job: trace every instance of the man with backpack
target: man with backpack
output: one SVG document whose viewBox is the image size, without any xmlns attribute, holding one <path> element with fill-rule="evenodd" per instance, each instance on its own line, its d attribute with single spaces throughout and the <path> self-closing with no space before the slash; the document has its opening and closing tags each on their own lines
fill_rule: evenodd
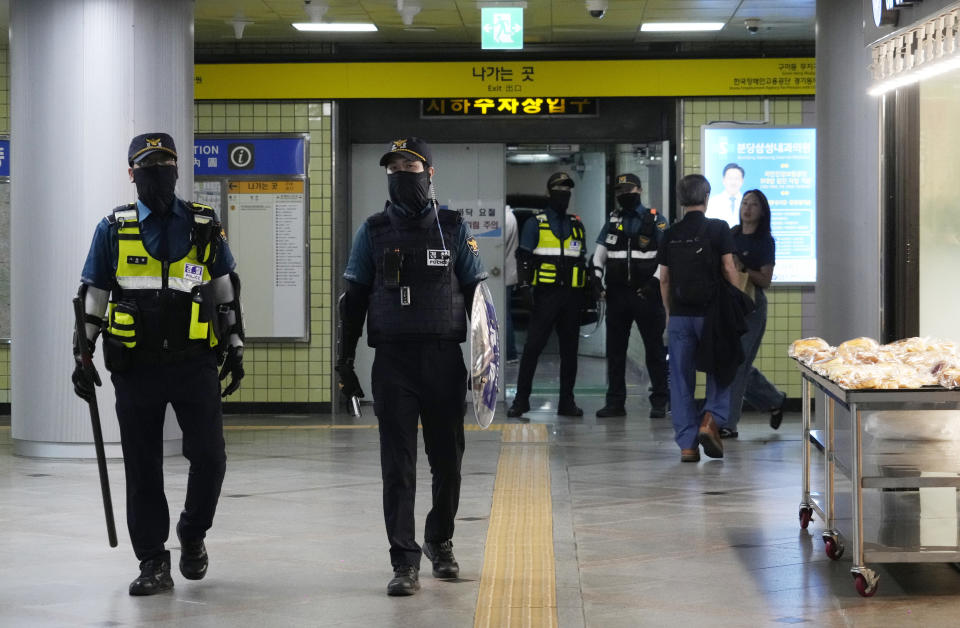
<svg viewBox="0 0 960 628">
<path fill-rule="evenodd" d="M 660 270 L 660 289 L 668 320 L 669 375 L 670 395 L 675 441 L 681 449 L 681 462 L 696 462 L 700 460 L 699 446 L 703 447 L 705 456 L 723 458 L 723 449 L 718 427 L 724 427 L 729 411 L 730 394 L 729 383 L 721 385 L 713 373 L 707 373 L 706 400 L 701 411 L 695 402 L 696 360 L 697 347 L 703 335 L 705 315 L 722 287 L 723 279 L 735 284 L 737 276 L 733 255 L 735 248 L 729 227 L 723 220 L 706 218 L 704 212 L 709 198 L 710 186 L 706 178 L 698 174 L 682 177 L 677 187 L 677 201 L 681 208 L 683 218 L 667 230 L 659 247 L 657 259 Z"/>
</svg>

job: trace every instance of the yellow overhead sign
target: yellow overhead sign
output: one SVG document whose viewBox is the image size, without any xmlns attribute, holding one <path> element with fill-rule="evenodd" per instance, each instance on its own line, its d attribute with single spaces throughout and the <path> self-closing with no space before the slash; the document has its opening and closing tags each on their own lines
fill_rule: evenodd
<svg viewBox="0 0 960 628">
<path fill-rule="evenodd" d="M 690 59 L 579 61 L 510 61 L 327 63 L 231 64 L 199 64 L 195 66 L 195 99 L 200 100 L 403 98 L 529 97 L 663 97 L 710 96 L 811 95 L 815 93 L 815 60 L 811 58 L 765 58 L 761 59 Z"/>
</svg>

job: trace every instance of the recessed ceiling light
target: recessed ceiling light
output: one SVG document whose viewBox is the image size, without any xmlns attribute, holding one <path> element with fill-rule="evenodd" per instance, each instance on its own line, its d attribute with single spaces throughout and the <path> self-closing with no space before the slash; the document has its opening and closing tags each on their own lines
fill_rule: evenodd
<svg viewBox="0 0 960 628">
<path fill-rule="evenodd" d="M 681 32 L 704 31 L 720 31 L 724 26 L 725 22 L 654 22 L 642 24 L 640 31 L 647 32 Z"/>
<path fill-rule="evenodd" d="M 433 32 L 437 30 L 436 27 L 422 26 L 412 26 L 406 27 L 403 30 L 407 32 Z"/>
<path fill-rule="evenodd" d="M 304 23 L 292 23 L 293 27 L 300 31 L 321 32 L 371 32 L 379 30 L 373 23 L 340 23 L 318 22 L 306 22 Z"/>
</svg>

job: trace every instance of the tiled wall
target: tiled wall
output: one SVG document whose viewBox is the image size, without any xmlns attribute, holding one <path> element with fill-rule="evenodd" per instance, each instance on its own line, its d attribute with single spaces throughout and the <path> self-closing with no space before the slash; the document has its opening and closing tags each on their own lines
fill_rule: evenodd
<svg viewBox="0 0 960 628">
<path fill-rule="evenodd" d="M 766 332 L 755 364 L 770 381 L 792 398 L 799 398 L 801 385 L 797 370 L 786 354 L 789 344 L 794 340 L 808 334 L 814 327 L 813 319 L 815 307 L 813 287 L 770 288 L 767 292 L 769 306 Z M 683 100 L 683 139 L 678 151 L 681 155 L 684 175 L 700 172 L 700 139 L 701 125 L 713 122 L 759 122 L 765 118 L 764 98 L 698 98 Z M 790 97 L 786 98 L 770 98 L 768 106 L 769 122 L 774 125 L 802 125 L 815 126 L 814 100 L 810 97 Z"/>
<path fill-rule="evenodd" d="M 245 348 L 244 361 L 246 376 L 242 386 L 229 400 L 239 402 L 330 402 L 332 353 L 331 344 L 332 310 L 331 306 L 332 212 L 332 104 L 328 102 L 198 102 L 195 106 L 195 133 L 309 133 L 308 175 L 309 179 L 309 209 L 310 339 L 308 343 L 273 342 L 249 342 Z"/>
</svg>

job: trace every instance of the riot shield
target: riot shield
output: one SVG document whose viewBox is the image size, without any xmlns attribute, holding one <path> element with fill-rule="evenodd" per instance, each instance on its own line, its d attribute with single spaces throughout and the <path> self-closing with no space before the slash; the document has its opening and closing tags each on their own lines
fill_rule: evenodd
<svg viewBox="0 0 960 628">
<path fill-rule="evenodd" d="M 497 318 L 491 294 L 485 282 L 481 281 L 475 291 L 471 311 L 470 348 L 470 383 L 475 414 L 478 424 L 485 429 L 492 423 L 501 385 L 502 375 Z"/>
</svg>

